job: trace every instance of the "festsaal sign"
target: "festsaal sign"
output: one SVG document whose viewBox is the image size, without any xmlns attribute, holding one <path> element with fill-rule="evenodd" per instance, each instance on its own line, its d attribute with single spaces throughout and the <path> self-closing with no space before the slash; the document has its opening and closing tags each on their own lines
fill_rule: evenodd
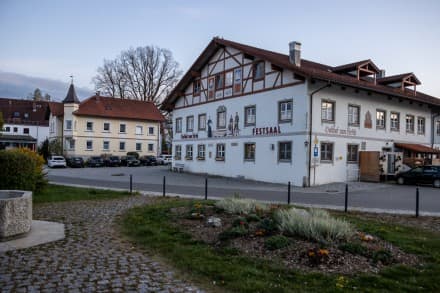
<svg viewBox="0 0 440 293">
<path fill-rule="evenodd" d="M 281 133 L 280 126 L 274 126 L 272 127 L 265 127 L 253 128 L 252 133 L 254 135 L 274 135 L 279 134 Z"/>
<path fill-rule="evenodd" d="M 356 131 L 357 130 L 348 128 L 346 129 L 341 129 L 338 127 L 326 127 L 325 130 L 325 132 L 330 134 L 339 135 L 355 136 L 357 135 Z"/>
</svg>

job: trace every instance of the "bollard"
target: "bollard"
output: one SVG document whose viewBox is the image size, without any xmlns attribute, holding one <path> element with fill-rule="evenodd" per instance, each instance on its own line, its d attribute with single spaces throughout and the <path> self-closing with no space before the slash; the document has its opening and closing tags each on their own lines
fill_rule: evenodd
<svg viewBox="0 0 440 293">
<path fill-rule="evenodd" d="M 208 196 L 208 179 L 209 178 L 205 177 L 205 200 L 207 200 Z"/>
<path fill-rule="evenodd" d="M 290 205 L 291 199 L 291 183 L 289 180 L 288 185 L 288 202 L 287 200 L 288 204 L 289 205 Z"/>
<path fill-rule="evenodd" d="M 133 175 L 131 174 L 130 174 L 130 194 L 132 194 L 132 190 L 133 184 L 132 185 L 133 180 L 132 182 Z"/>
<path fill-rule="evenodd" d="M 165 197 L 166 191 L 166 176 L 163 176 L 163 197 Z"/>
<path fill-rule="evenodd" d="M 417 185 L 416 190 L 416 217 L 419 217 L 419 188 Z"/>
<path fill-rule="evenodd" d="M 345 199 L 344 212 L 347 213 L 348 205 L 348 184 L 346 184 L 345 189 Z"/>
</svg>

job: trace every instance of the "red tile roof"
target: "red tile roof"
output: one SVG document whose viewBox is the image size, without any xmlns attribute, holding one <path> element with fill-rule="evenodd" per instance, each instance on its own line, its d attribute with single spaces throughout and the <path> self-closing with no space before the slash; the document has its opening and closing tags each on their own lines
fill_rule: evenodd
<svg viewBox="0 0 440 293">
<path fill-rule="evenodd" d="M 49 103 L 45 101 L 22 100 L 16 99 L 4 98 L 0 98 L 0 112 L 2 112 L 4 121 L 6 123 L 16 124 L 35 125 L 39 125 L 48 126 L 49 122 Z"/>
<path fill-rule="evenodd" d="M 116 98 L 99 96 L 94 95 L 80 103 L 78 110 L 73 112 L 74 115 L 85 116 L 91 116 L 111 118 L 116 118 L 137 120 L 160 121 L 165 121 L 163 116 L 155 105 L 151 102 Z"/>
<path fill-rule="evenodd" d="M 52 114 L 52 115 L 57 116 L 63 116 L 64 114 L 64 105 L 62 103 L 56 102 L 49 102 L 49 107 Z"/>
<path fill-rule="evenodd" d="M 410 100 L 435 106 L 440 106 L 440 99 L 420 92 L 415 92 L 408 90 L 403 91 L 399 88 L 395 88 L 364 80 L 359 80 L 355 77 L 350 76 L 333 72 L 335 69 L 347 68 L 356 64 L 361 64 L 368 62 L 375 66 L 371 60 L 366 60 L 335 67 L 310 61 L 302 58 L 300 67 L 290 63 L 288 55 L 278 53 L 218 38 L 214 38 L 208 45 L 191 67 L 164 101 L 162 108 L 166 110 L 172 110 L 177 99 L 193 79 L 191 72 L 196 71 L 200 71 L 203 67 L 219 48 L 227 46 L 234 48 L 245 53 L 268 61 L 282 68 L 288 69 L 299 75 L 312 79 L 319 80 L 344 85 L 369 91 Z"/>
<path fill-rule="evenodd" d="M 412 73 L 407 73 L 390 76 L 385 77 L 377 79 L 377 83 L 382 84 L 388 84 L 401 81 L 405 78 L 411 77 L 417 85 L 420 85 L 421 83 L 417 77 L 411 72 Z"/>
<path fill-rule="evenodd" d="M 394 146 L 398 148 L 410 150 L 419 153 L 439 153 L 440 155 L 440 150 L 431 148 L 431 147 L 426 146 L 418 144 L 414 144 L 398 143 L 394 143 Z"/>
</svg>

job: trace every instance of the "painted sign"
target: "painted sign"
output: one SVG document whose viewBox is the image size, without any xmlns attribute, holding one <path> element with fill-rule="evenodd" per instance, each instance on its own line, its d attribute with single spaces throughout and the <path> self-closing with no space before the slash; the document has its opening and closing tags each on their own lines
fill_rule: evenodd
<svg viewBox="0 0 440 293">
<path fill-rule="evenodd" d="M 253 128 L 252 133 L 254 135 L 272 135 L 279 134 L 281 133 L 280 126 L 275 126 L 273 127 L 267 127 Z"/>
<path fill-rule="evenodd" d="M 181 139 L 189 139 L 198 138 L 198 134 L 182 134 L 181 137 Z"/>
<path fill-rule="evenodd" d="M 349 129 L 351 128 L 343 129 L 338 128 L 340 127 L 335 127 L 333 126 L 331 127 L 327 127 L 325 128 L 325 132 L 330 134 L 339 135 L 356 136 L 357 134 L 355 129 Z"/>
</svg>

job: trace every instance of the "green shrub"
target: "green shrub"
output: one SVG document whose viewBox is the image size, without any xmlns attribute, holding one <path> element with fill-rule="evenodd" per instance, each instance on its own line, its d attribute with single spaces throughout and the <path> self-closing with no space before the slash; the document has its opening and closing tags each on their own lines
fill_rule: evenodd
<svg viewBox="0 0 440 293">
<path fill-rule="evenodd" d="M 250 222 L 258 222 L 262 219 L 256 214 L 250 214 L 246 216 L 247 221 Z"/>
<path fill-rule="evenodd" d="M 387 250 L 383 249 L 379 249 L 379 250 L 373 252 L 372 257 L 374 263 L 378 263 L 380 261 L 382 264 L 387 265 L 391 264 L 393 262 L 393 258 L 391 252 Z"/>
<path fill-rule="evenodd" d="M 48 184 L 43 169 L 44 160 L 41 156 L 30 150 L 24 148 L 20 149 L 4 150 L 0 151 L 0 189 L 15 189 L 37 191 L 41 191 Z"/>
<path fill-rule="evenodd" d="M 364 246 L 359 243 L 348 242 L 340 245 L 338 247 L 340 250 L 348 252 L 352 254 L 360 255 L 364 256 L 368 256 L 368 249 Z"/>
<path fill-rule="evenodd" d="M 286 247 L 290 244 L 290 242 L 288 238 L 282 235 L 275 235 L 277 236 L 272 236 L 267 239 L 266 239 L 264 244 L 266 249 L 273 250 L 280 249 Z"/>
<path fill-rule="evenodd" d="M 215 206 L 229 213 L 234 214 L 244 214 L 257 213 L 262 210 L 266 210 L 268 209 L 267 205 L 260 203 L 255 200 L 251 199 L 231 198 L 225 198 L 215 203 Z"/>
<path fill-rule="evenodd" d="M 274 217 L 278 225 L 280 231 L 293 235 L 304 237 L 307 239 L 323 242 L 331 242 L 343 239 L 347 239 L 353 235 L 354 231 L 351 225 L 345 221 L 333 218 L 325 211 L 322 210 L 312 209 L 308 212 L 301 209 L 292 208 L 287 210 L 279 210 L 274 213 Z"/>
<path fill-rule="evenodd" d="M 269 218 L 264 218 L 258 223 L 257 228 L 260 229 L 264 230 L 267 233 L 272 233 L 278 230 L 277 225 L 277 224 L 273 219 Z"/>
<path fill-rule="evenodd" d="M 235 221 L 232 222 L 232 226 L 235 227 L 239 227 L 244 226 L 242 227 L 248 228 L 249 226 L 247 219 L 243 217 L 239 217 L 233 220 Z"/>
<path fill-rule="evenodd" d="M 240 237 L 244 236 L 248 234 L 248 229 L 242 226 L 236 226 L 238 227 L 233 227 L 227 230 L 226 230 L 219 234 L 219 240 L 223 241 Z"/>
</svg>

